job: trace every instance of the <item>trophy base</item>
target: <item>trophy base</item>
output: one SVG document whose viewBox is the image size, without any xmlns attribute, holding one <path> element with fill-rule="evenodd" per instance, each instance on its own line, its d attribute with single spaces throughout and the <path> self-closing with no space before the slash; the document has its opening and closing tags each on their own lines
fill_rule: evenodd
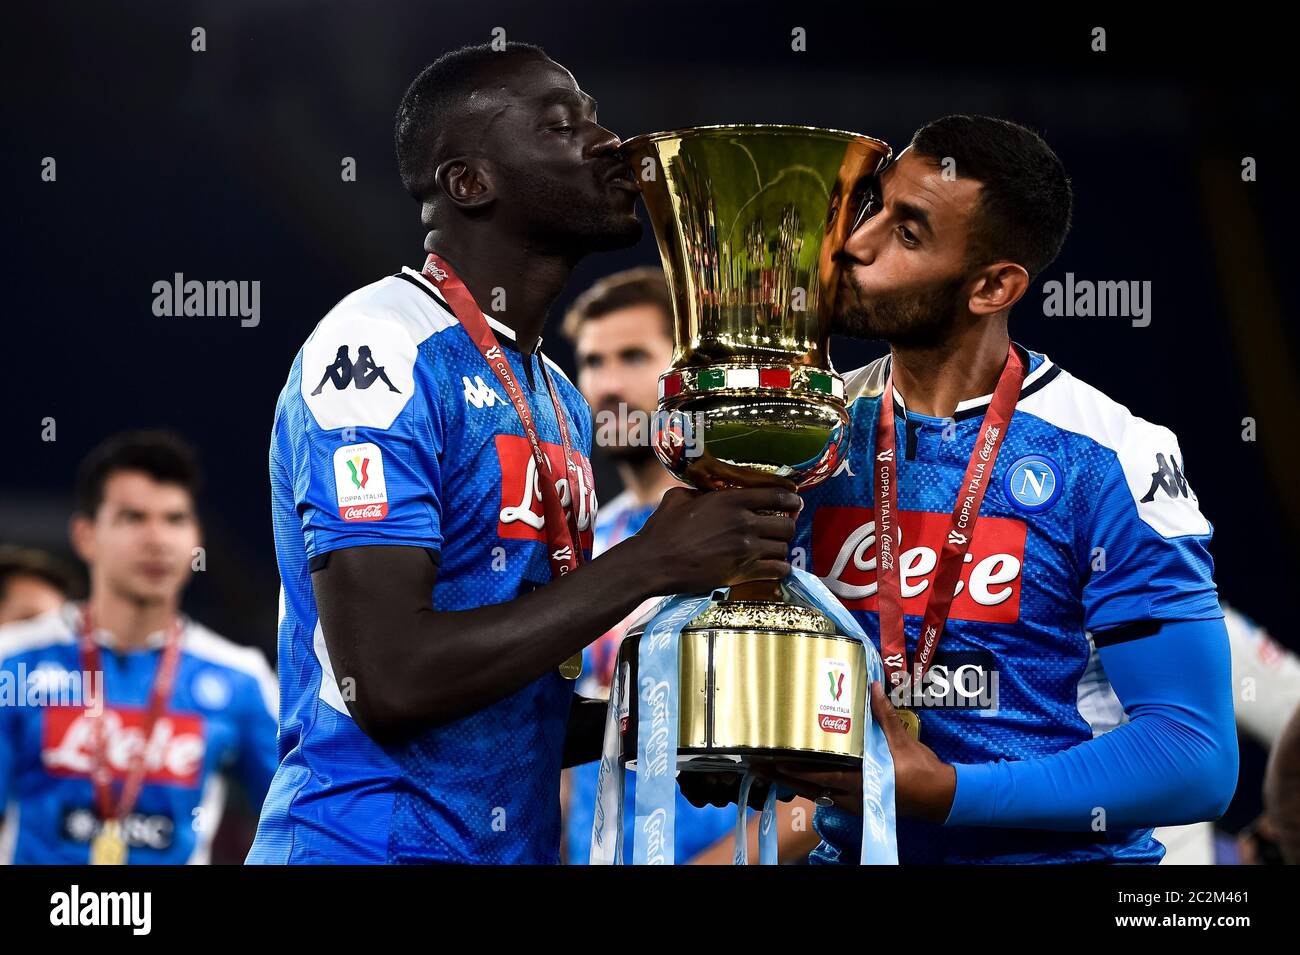
<svg viewBox="0 0 1300 955">
<path fill-rule="evenodd" d="M 790 602 L 730 600 L 713 603 L 682 629 L 679 645 L 678 769 L 686 771 L 743 772 L 756 764 L 786 763 L 821 769 L 860 769 L 865 723 L 862 709 L 867 677 L 865 652 L 859 641 L 839 634 L 831 621 L 818 610 Z M 622 752 L 625 764 L 635 769 L 639 693 L 628 690 L 619 706 Z M 634 623 L 620 646 L 618 663 L 625 687 L 638 688 L 637 649 L 649 619 Z"/>
</svg>

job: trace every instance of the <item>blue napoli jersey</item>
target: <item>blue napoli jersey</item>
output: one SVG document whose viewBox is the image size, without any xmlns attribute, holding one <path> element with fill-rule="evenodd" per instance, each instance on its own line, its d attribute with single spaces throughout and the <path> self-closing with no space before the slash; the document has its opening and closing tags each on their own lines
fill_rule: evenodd
<svg viewBox="0 0 1300 955">
<path fill-rule="evenodd" d="M 91 841 L 101 828 L 92 784 L 97 720 L 104 720 L 105 759 L 112 774 L 114 799 L 119 796 L 134 755 L 145 745 L 144 783 L 135 805 L 122 821 L 130 864 L 205 863 L 224 807 L 227 775 L 237 775 L 256 808 L 267 790 L 275 767 L 277 689 L 274 675 L 259 650 L 234 644 L 192 621 L 185 622 L 173 692 L 146 742 L 144 738 L 145 712 L 162 653 L 161 634 L 145 648 L 121 652 L 102 648 L 102 677 L 83 675 L 77 637 L 81 611 L 70 604 L 36 619 L 0 628 L 0 787 L 6 799 L 5 828 L 0 844 L 0 861 L 22 864 L 88 864 Z"/>
<path fill-rule="evenodd" d="M 555 413 L 540 370 L 541 353 L 521 354 L 508 327 L 487 318 L 529 398 L 550 471 L 539 475 L 521 422 L 490 368 L 435 286 L 410 268 L 347 296 L 320 322 L 295 359 L 276 411 L 270 456 L 275 545 L 282 584 L 279 635 L 281 695 L 279 767 L 264 806 L 249 862 L 260 863 L 556 863 L 559 858 L 561 757 L 573 686 L 555 671 L 473 714 L 418 734 L 402 745 L 380 746 L 357 727 L 346 705 L 354 686 L 333 667 L 319 621 L 311 578 L 312 566 L 334 550 L 377 544 L 424 548 L 440 567 L 431 600 L 436 610 L 457 611 L 506 602 L 550 581 L 541 481 L 552 480 L 567 512 L 575 513 L 583 548 L 589 550 L 596 507 L 590 464 L 591 418 L 586 402 L 559 369 L 548 361 L 549 373 L 566 414 L 582 473 L 570 488 Z"/>
<path fill-rule="evenodd" d="M 1176 438 L 1169 430 L 1146 422 L 1036 353 L 1022 352 L 1028 371 L 980 512 L 945 630 L 916 708 L 922 723 L 922 740 L 946 763 L 980 763 L 1047 756 L 1103 734 L 1127 719 L 1099 660 L 1092 633 L 1151 622 L 1220 618 L 1208 546 L 1212 531 L 1187 480 Z M 879 645 L 873 468 L 879 400 L 888 372 L 888 356 L 845 376 L 853 436 L 847 461 L 824 483 L 806 492 L 792 554 L 810 565 Z M 951 420 L 909 413 L 895 391 L 901 543 L 898 549 L 910 666 L 939 551 L 990 397 L 961 402 Z M 914 863 L 1158 861 L 1164 852 L 1149 830 L 1085 833 L 942 826 L 900 819 L 898 837 L 900 861 Z M 816 826 L 823 839 L 811 861 L 857 860 L 861 822 L 834 810 L 817 810 Z"/>
<path fill-rule="evenodd" d="M 683 865 L 734 830 L 736 814 L 734 808 L 694 807 L 678 790 L 676 795 L 675 836 L 675 858 Z M 571 768 L 569 775 L 569 793 L 566 820 L 566 856 L 569 864 L 587 864 L 590 855 L 599 763 L 594 761 Z M 630 492 L 624 492 L 602 507 L 595 529 L 594 554 L 598 555 L 622 540 L 639 532 L 654 511 L 655 506 L 638 506 Z M 618 649 L 626 628 L 621 624 L 586 647 L 583 653 L 583 673 L 578 688 L 581 695 L 591 698 L 608 698 Z M 631 859 L 634 837 L 635 773 L 627 772 L 625 782 L 625 858 Z M 640 615 L 643 607 L 633 613 L 632 618 Z"/>
</svg>

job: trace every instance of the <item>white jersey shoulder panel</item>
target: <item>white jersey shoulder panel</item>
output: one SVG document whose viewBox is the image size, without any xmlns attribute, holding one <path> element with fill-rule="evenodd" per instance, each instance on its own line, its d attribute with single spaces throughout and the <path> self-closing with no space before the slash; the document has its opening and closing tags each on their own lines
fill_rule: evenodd
<svg viewBox="0 0 1300 955">
<path fill-rule="evenodd" d="M 321 321 L 302 348 L 300 396 L 322 430 L 361 426 L 387 429 L 412 398 L 414 390 L 414 372 L 419 345 L 433 335 L 458 324 L 455 317 L 430 299 L 430 293 L 442 297 L 429 283 L 418 276 L 411 279 L 389 277 L 355 291 L 339 302 Z"/>
<path fill-rule="evenodd" d="M 1067 372 L 1062 371 L 1054 379 L 1019 402 L 1017 411 L 1033 415 L 1060 429 L 1085 436 L 1114 451 L 1141 520 L 1165 538 L 1208 534 L 1210 525 L 1199 510 L 1197 498 L 1183 474 L 1183 457 L 1173 432 L 1134 415 L 1125 407 Z"/>
</svg>

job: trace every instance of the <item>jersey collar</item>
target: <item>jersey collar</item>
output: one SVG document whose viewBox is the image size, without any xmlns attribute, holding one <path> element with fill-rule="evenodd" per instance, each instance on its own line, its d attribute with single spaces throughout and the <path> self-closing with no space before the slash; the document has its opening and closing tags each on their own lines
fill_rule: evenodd
<svg viewBox="0 0 1300 955">
<path fill-rule="evenodd" d="M 420 288 L 431 296 L 438 305 L 454 316 L 454 312 L 439 289 L 420 272 L 404 265 L 401 274 L 410 280 L 414 280 Z M 516 333 L 512 328 L 497 320 L 487 313 L 483 313 L 484 317 L 501 344 L 517 352 L 523 353 L 518 344 Z M 540 353 L 543 338 L 539 337 L 530 353 L 536 355 Z"/>
<path fill-rule="evenodd" d="M 147 652 L 164 647 L 166 643 L 167 628 L 150 633 L 141 645 L 125 648 L 121 648 L 115 645 L 112 633 L 105 628 L 96 627 L 92 635 L 94 642 L 105 649 L 119 653 Z M 83 621 L 84 603 L 77 601 L 68 601 L 60 609 L 60 613 L 75 641 L 80 634 Z M 182 612 L 180 639 L 183 645 L 190 630 L 191 620 Z"/>
<path fill-rule="evenodd" d="M 1029 370 L 1023 381 L 1019 399 L 1022 400 L 1038 390 L 1059 374 L 1060 369 L 1045 355 L 1027 350 L 1017 343 L 1012 343 Z M 960 421 L 984 414 L 993 397 L 992 393 L 959 402 L 952 416 L 954 421 Z M 880 383 L 876 390 L 881 391 L 889 374 L 893 356 L 887 355 L 880 359 L 878 370 Z M 894 402 L 904 415 L 908 414 L 903 398 L 895 387 Z M 911 416 L 925 418 L 930 416 L 914 414 Z"/>
</svg>

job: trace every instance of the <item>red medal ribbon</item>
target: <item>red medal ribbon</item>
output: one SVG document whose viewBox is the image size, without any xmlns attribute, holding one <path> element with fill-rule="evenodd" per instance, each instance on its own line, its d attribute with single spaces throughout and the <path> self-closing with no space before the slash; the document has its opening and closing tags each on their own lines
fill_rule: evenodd
<svg viewBox="0 0 1300 955">
<path fill-rule="evenodd" d="M 162 654 L 149 694 L 140 747 L 132 756 L 122 790 L 115 806 L 112 794 L 112 771 L 108 763 L 105 708 L 108 700 L 102 700 L 100 716 L 92 717 L 87 709 L 83 716 L 92 720 L 92 762 L 91 777 L 98 813 L 103 822 L 121 820 L 132 811 L 141 791 L 146 771 L 146 759 L 155 726 L 171 696 L 179 661 L 180 637 L 184 625 L 178 617 L 167 631 Z M 88 607 L 83 611 L 79 645 L 83 673 L 103 673 L 100 649 L 93 637 L 93 625 Z"/>
<path fill-rule="evenodd" d="M 1025 366 L 1012 345 L 977 437 L 954 508 L 925 607 L 914 667 L 913 687 L 917 690 L 932 661 L 945 626 L 980 508 L 1024 380 Z M 881 398 L 876 438 L 875 505 L 877 547 L 877 576 L 882 659 L 891 687 L 907 681 L 906 642 L 898 552 L 898 488 L 892 366 Z"/>
<path fill-rule="evenodd" d="M 531 447 L 541 487 L 549 559 L 554 579 L 571 571 L 583 561 L 577 522 L 577 494 L 581 493 L 580 469 L 574 461 L 568 423 L 547 371 L 545 358 L 540 358 L 542 376 L 551 399 L 558 425 L 570 492 L 570 513 L 566 515 L 554 482 L 542 477 L 551 474 L 551 465 L 541 446 L 534 418 L 525 393 L 518 383 L 503 350 L 470 292 L 448 263 L 435 253 L 430 253 L 421 274 L 438 287 L 505 391 L 517 413 Z"/>
</svg>

